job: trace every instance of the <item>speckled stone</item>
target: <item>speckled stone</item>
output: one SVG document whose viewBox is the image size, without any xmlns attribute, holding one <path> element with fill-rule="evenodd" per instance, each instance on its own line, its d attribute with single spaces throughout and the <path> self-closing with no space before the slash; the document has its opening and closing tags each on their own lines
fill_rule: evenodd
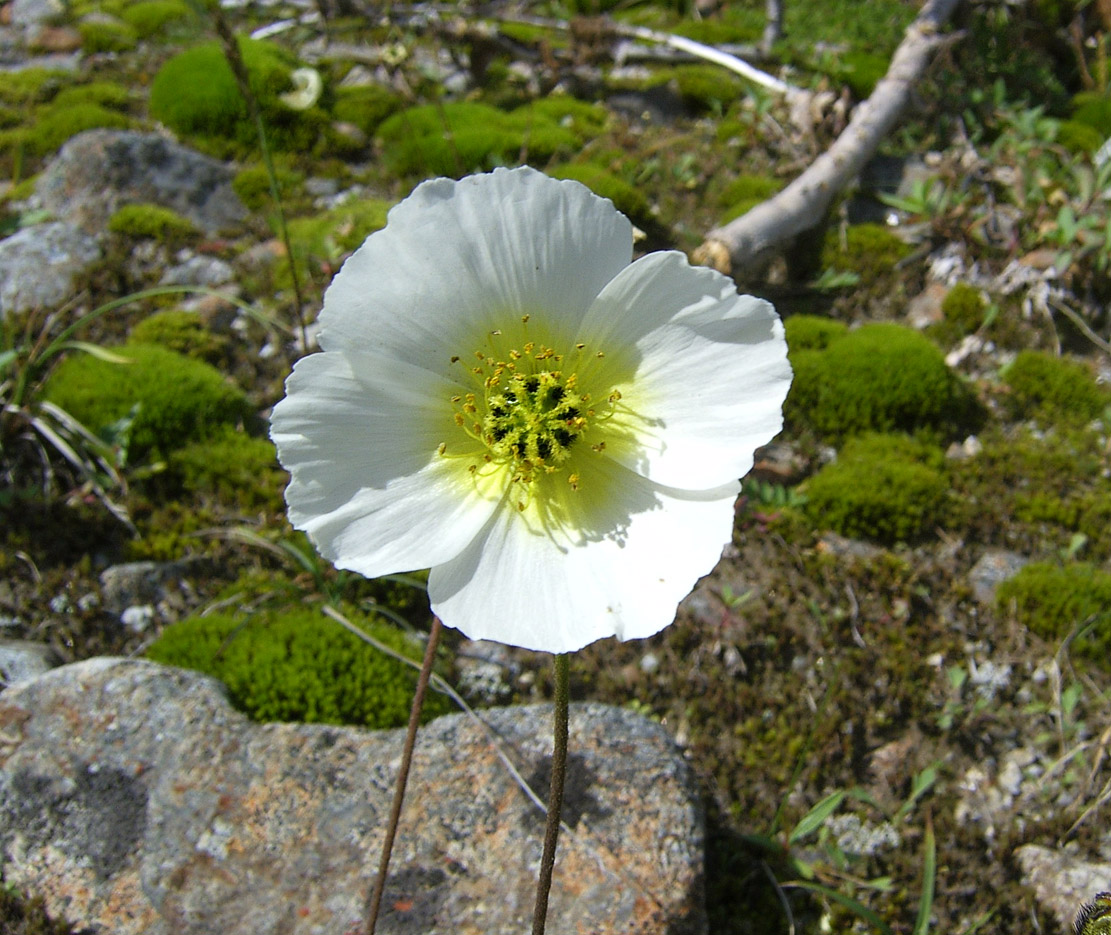
<svg viewBox="0 0 1111 935">
<path fill-rule="evenodd" d="M 1111 864 L 1084 860 L 1074 853 L 1035 845 L 1027 845 L 1017 849 L 1015 855 L 1022 870 L 1024 883 L 1033 889 L 1038 903 L 1055 916 L 1063 931 L 1072 931 L 1073 922 L 1079 909 L 1099 893 L 1107 890 L 1111 874 Z"/>
<path fill-rule="evenodd" d="M 7 882 L 43 895 L 51 912 L 112 935 L 358 934 L 361 906 L 373 876 L 402 744 L 402 731 L 372 732 L 316 725 L 252 723 L 228 706 L 220 684 L 204 676 L 143 661 L 101 658 L 59 668 L 0 693 L 0 854 Z M 594 704 L 572 706 L 570 769 L 563 820 L 572 830 L 561 839 L 547 930 L 554 935 L 704 935 L 706 925 L 702 899 L 703 825 L 690 771 L 665 730 L 630 711 Z M 517 935 L 528 930 L 544 818 L 515 783 L 490 742 L 488 731 L 464 715 L 451 715 L 422 727 L 378 932 L 382 935 Z M 551 706 L 491 710 L 484 715 L 509 758 L 535 789 L 546 790 L 551 744 Z"/>
<path fill-rule="evenodd" d="M 25 228 L 0 241 L 0 321 L 6 316 L 32 310 L 54 310 L 74 295 L 84 274 L 101 259 L 102 252 L 95 238 L 64 222 L 52 222 Z"/>
<path fill-rule="evenodd" d="M 54 215 L 94 235 L 102 235 L 112 214 L 121 206 L 134 203 L 153 203 L 174 210 L 210 235 L 241 224 L 247 216 L 247 211 L 232 189 L 233 168 L 160 135 L 126 130 L 92 129 L 70 138 L 36 183 L 36 201 Z"/>
</svg>

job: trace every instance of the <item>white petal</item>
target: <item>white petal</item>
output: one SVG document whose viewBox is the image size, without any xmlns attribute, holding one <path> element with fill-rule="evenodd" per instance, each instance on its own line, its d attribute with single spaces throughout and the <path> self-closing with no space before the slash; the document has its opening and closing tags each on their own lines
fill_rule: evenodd
<svg viewBox="0 0 1111 935">
<path fill-rule="evenodd" d="M 677 491 L 660 487 L 604 457 L 591 459 L 576 493 L 562 480 L 550 479 L 553 485 L 563 484 L 563 493 L 556 493 L 545 516 L 537 515 L 536 502 L 522 513 L 509 502 L 498 509 L 483 532 L 455 560 L 432 569 L 428 586 L 433 608 L 445 624 L 459 628 L 473 639 L 491 639 L 522 647 L 556 653 L 573 651 L 611 634 L 623 640 L 650 636 L 672 623 L 678 603 L 715 564 L 732 533 L 737 482 L 707 492 Z"/>
<path fill-rule="evenodd" d="M 325 351 L 349 348 L 371 350 L 447 374 L 452 355 L 467 357 L 480 348 L 484 335 L 530 314 L 538 339 L 569 342 L 597 293 L 631 260 L 631 224 L 609 203 L 578 183 L 553 180 L 527 167 L 453 180 L 437 179 L 418 186 L 410 196 L 390 211 L 386 228 L 374 234 L 348 259 L 325 294 L 320 342 Z"/>
<path fill-rule="evenodd" d="M 754 450 L 772 439 L 782 429 L 782 405 L 792 378 L 782 324 L 769 302 L 737 294 L 733 281 L 709 269 L 691 267 L 681 253 L 651 253 L 629 266 L 601 292 L 582 328 L 590 341 L 606 349 L 606 370 L 595 378 L 600 381 L 610 380 L 622 393 L 622 409 L 632 414 L 615 419 L 616 437 L 607 439 L 607 452 L 618 461 L 658 483 L 685 489 L 707 489 L 745 475 L 752 467 Z M 621 351 L 622 341 L 634 346 Z"/>
<path fill-rule="evenodd" d="M 494 482 L 476 481 L 467 470 L 469 458 L 441 456 L 437 450 L 441 442 L 449 444 L 448 454 L 462 454 L 467 439 L 452 420 L 450 398 L 456 387 L 439 377 L 400 362 L 365 354 L 329 352 L 300 359 L 287 383 L 287 396 L 274 407 L 270 431 L 283 465 L 293 475 L 286 492 L 291 524 L 307 532 L 323 556 L 338 565 L 370 577 L 427 567 L 456 557 L 482 529 L 502 496 Z"/>
</svg>

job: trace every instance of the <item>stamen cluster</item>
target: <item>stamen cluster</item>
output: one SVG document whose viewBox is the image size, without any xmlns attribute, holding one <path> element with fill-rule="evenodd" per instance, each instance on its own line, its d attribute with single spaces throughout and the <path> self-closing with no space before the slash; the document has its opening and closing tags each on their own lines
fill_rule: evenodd
<svg viewBox="0 0 1111 935">
<path fill-rule="evenodd" d="M 540 342 L 526 341 L 519 346 L 495 353 L 475 351 L 476 364 L 469 369 L 470 376 L 481 384 L 481 391 L 454 396 L 455 422 L 486 448 L 483 459 L 486 464 L 511 466 L 515 482 L 529 484 L 540 474 L 551 474 L 568 463 L 572 447 L 592 423 L 610 416 L 621 394 L 615 390 L 607 397 L 607 410 L 600 415 L 593 406 L 590 393 L 580 392 L 578 371 L 566 372 L 563 355 Z M 574 345 L 579 370 L 587 358 L 585 344 Z M 579 475 L 570 473 L 567 481 L 577 490 Z M 492 344 L 503 337 L 500 330 L 490 334 Z M 604 441 L 590 446 L 596 453 L 605 449 Z M 479 463 L 471 466 L 472 473 L 480 469 Z M 521 323 L 527 326 L 528 316 L 522 316 Z M 441 454 L 446 454 L 446 445 L 441 445 Z M 604 357 L 600 351 L 593 357 Z"/>
</svg>

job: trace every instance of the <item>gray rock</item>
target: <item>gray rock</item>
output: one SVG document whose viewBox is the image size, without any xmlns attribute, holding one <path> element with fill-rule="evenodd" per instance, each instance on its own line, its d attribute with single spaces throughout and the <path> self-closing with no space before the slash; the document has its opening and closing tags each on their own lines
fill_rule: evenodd
<svg viewBox="0 0 1111 935">
<path fill-rule="evenodd" d="M 52 309 L 58 307 L 78 290 L 80 277 L 101 259 L 101 252 L 95 238 L 66 223 L 54 222 L 25 228 L 0 242 L 0 321 L 5 315 L 37 309 Z"/>
<path fill-rule="evenodd" d="M 160 285 L 176 285 L 216 287 L 233 281 L 235 277 L 234 270 L 228 262 L 217 257 L 196 255 L 167 270 L 161 278 Z"/>
<path fill-rule="evenodd" d="M 362 902 L 373 878 L 402 746 L 402 731 L 371 732 L 318 725 L 252 723 L 229 707 L 218 683 L 203 676 L 142 661 L 100 658 L 62 667 L 0 694 L 0 855 L 7 884 L 45 895 L 48 911 L 116 935 L 236 935 L 358 932 Z M 490 742 L 493 735 L 533 787 L 546 790 L 551 744 L 551 706 L 486 711 L 492 734 L 464 715 L 447 716 L 422 727 L 379 925 L 381 935 L 477 932 L 499 935 L 528 931 L 544 818 L 515 783 Z M 701 902 L 703 827 L 690 771 L 664 729 L 629 711 L 593 704 L 573 706 L 570 733 L 570 769 L 563 818 L 572 831 L 561 837 L 548 925 L 551 934 L 704 935 L 707 926 Z"/>
<path fill-rule="evenodd" d="M 51 647 L 43 643 L 21 640 L 0 640 L 0 688 L 12 686 L 19 682 L 36 677 L 48 671 L 60 662 Z"/>
<path fill-rule="evenodd" d="M 969 572 L 969 577 L 974 599 L 983 604 L 994 604 L 997 590 L 1000 584 L 1012 577 L 1029 562 L 1028 558 L 1009 551 L 994 549 L 984 553 Z"/>
<path fill-rule="evenodd" d="M 1017 849 L 1015 854 L 1024 876 L 1023 882 L 1034 891 L 1038 903 L 1054 915 L 1063 931 L 1071 931 L 1076 914 L 1083 904 L 1108 889 L 1108 882 L 1111 878 L 1111 864 L 1083 860 L 1076 853 L 1027 844 Z"/>
<path fill-rule="evenodd" d="M 102 233 L 111 215 L 122 205 L 133 203 L 154 203 L 176 211 L 210 235 L 243 222 L 248 212 L 230 186 L 234 171 L 224 164 L 157 134 L 94 128 L 70 139 L 38 180 L 35 196 L 44 208 L 94 234 Z"/>
<path fill-rule="evenodd" d="M 165 562 L 141 561 L 110 566 L 100 573 L 100 579 L 104 608 L 110 614 L 121 615 L 131 607 L 159 604 L 172 597 L 176 598 L 181 591 L 181 583 L 187 574 L 190 565 L 187 561 Z"/>
<path fill-rule="evenodd" d="M 14 0 L 10 5 L 10 22 L 15 26 L 25 26 L 57 20 L 65 14 L 65 6 L 61 0 Z"/>
</svg>

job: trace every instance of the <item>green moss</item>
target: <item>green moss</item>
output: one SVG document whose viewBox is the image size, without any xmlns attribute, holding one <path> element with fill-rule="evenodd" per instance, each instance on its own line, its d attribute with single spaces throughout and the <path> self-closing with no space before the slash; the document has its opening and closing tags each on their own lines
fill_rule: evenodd
<svg viewBox="0 0 1111 935">
<path fill-rule="evenodd" d="M 1087 367 L 1081 363 L 1055 357 L 1045 352 L 1027 350 L 1019 353 L 1011 364 L 1001 374 L 1010 391 L 1003 401 L 1012 418 L 1025 419 L 1033 418 L 1050 423 L 1071 424 L 1082 424 L 1099 417 L 1111 400 L 1111 396 L 1096 383 Z"/>
<path fill-rule="evenodd" d="M 145 2 L 134 2 L 126 5 L 120 14 L 121 18 L 133 29 L 139 38 L 146 39 L 167 34 L 177 27 L 188 26 L 195 22 L 195 15 L 186 2 L 179 0 L 145 0 Z"/>
<path fill-rule="evenodd" d="M 947 505 L 948 480 L 943 472 L 943 456 L 940 449 L 913 440 L 905 436 L 870 434 L 850 439 L 839 454 L 837 460 L 826 466 L 807 482 L 806 491 L 808 498 L 804 510 L 814 523 L 849 537 L 868 539 L 888 545 L 917 540 L 928 534 L 943 520 Z"/>
<path fill-rule="evenodd" d="M 547 172 L 551 177 L 577 181 L 589 188 L 596 194 L 613 202 L 616 208 L 628 217 L 639 227 L 643 229 L 659 224 L 652 213 L 651 207 L 642 192 L 611 173 L 592 164 L 571 164 L 554 167 Z"/>
<path fill-rule="evenodd" d="M 94 81 L 89 83 L 64 88 L 58 92 L 51 102 L 52 107 L 65 107 L 90 104 L 124 112 L 131 106 L 133 99 L 131 92 L 122 85 L 107 81 Z"/>
<path fill-rule="evenodd" d="M 954 526 L 968 539 L 1017 551 L 1034 556 L 1051 554 L 1058 548 L 1067 546 L 1074 532 L 1083 532 L 1091 538 L 1084 553 L 1088 557 L 1111 557 L 1111 523 L 1098 527 L 1111 502 L 1111 482 L 1102 477 L 1103 455 L 1095 432 L 1055 430 L 1042 436 L 1028 431 L 1007 435 L 999 428 L 990 428 L 981 435 L 982 449 L 975 457 L 953 461 L 950 466 L 958 515 Z"/>
<path fill-rule="evenodd" d="M 124 22 L 97 19 L 82 21 L 77 27 L 82 37 L 83 50 L 88 54 L 125 52 L 135 47 L 139 38 L 136 30 Z"/>
<path fill-rule="evenodd" d="M 373 135 L 381 123 L 404 106 L 403 99 L 392 90 L 377 84 L 342 87 L 336 89 L 332 113 L 337 120 L 353 124 L 369 137 Z"/>
<path fill-rule="evenodd" d="M 833 68 L 829 69 L 829 73 L 835 80 L 848 85 L 857 99 L 862 100 L 868 98 L 874 90 L 876 85 L 885 75 L 889 66 L 889 58 L 869 52 L 851 51 L 841 55 Z"/>
<path fill-rule="evenodd" d="M 391 202 L 378 199 L 364 199 L 344 204 L 316 216 L 291 219 L 287 225 L 295 259 L 303 269 L 302 275 L 314 279 L 328 279 L 344 258 L 360 246 L 369 234 L 384 227 Z M 276 273 L 284 285 L 288 276 L 288 268 L 283 264 Z"/>
<path fill-rule="evenodd" d="M 312 607 L 243 617 L 221 614 L 189 618 L 170 626 L 148 651 L 148 657 L 160 663 L 195 669 L 218 678 L 226 684 L 232 704 L 258 721 L 295 721 L 357 725 L 378 730 L 406 724 L 415 683 L 415 671 L 365 643 Z M 394 628 L 353 615 L 353 622 L 382 642 L 411 658 L 420 658 L 420 647 Z M 450 710 L 446 697 L 429 691 L 421 719 L 426 721 Z"/>
<path fill-rule="evenodd" d="M 1098 151 L 1103 143 L 1105 138 L 1098 130 L 1087 124 L 1074 120 L 1061 121 L 1057 131 L 1056 141 L 1062 146 L 1074 154 L 1089 154 Z"/>
<path fill-rule="evenodd" d="M 844 232 L 845 241 L 842 245 L 840 232 L 833 228 L 827 233 L 821 254 L 822 268 L 857 273 L 867 285 L 893 273 L 898 262 L 909 255 L 912 248 L 884 226 L 870 223 L 849 226 Z"/>
<path fill-rule="evenodd" d="M 822 350 L 801 350 L 791 356 L 795 376 L 785 407 L 787 422 L 796 427 L 809 427 L 824 437 L 837 438 L 870 431 L 928 432 L 945 439 L 954 438 L 977 425 L 981 412 L 973 394 L 947 365 L 939 349 L 921 334 L 896 324 L 871 324 L 845 335 Z"/>
<path fill-rule="evenodd" d="M 1074 651 L 1093 660 L 1106 669 L 1111 668 L 1111 574 L 1085 562 L 1061 566 L 1050 563 L 1033 563 L 1024 567 L 1012 578 L 1000 585 L 997 594 L 997 604 L 1002 612 L 1007 613 L 1013 608 L 1021 622 L 1032 631 L 1051 643 L 1059 643 L 1094 615 L 1102 615 L 1089 634 L 1076 640 L 1072 645 Z"/>
<path fill-rule="evenodd" d="M 1097 92 L 1081 92 L 1072 99 L 1072 120 L 1092 128 L 1104 139 L 1111 136 L 1111 97 Z"/>
<path fill-rule="evenodd" d="M 141 203 L 125 205 L 117 210 L 108 221 L 108 229 L 112 232 L 132 239 L 152 239 L 171 245 L 182 245 L 196 238 L 199 234 L 197 228 L 188 220 L 170 209 L 154 204 Z"/>
<path fill-rule="evenodd" d="M 233 189 L 245 206 L 251 210 L 256 211 L 271 205 L 270 177 L 265 165 L 254 165 L 246 168 L 237 173 L 232 182 Z M 279 167 L 275 167 L 280 194 L 284 204 L 302 188 L 305 178 L 301 173 Z"/>
<path fill-rule="evenodd" d="M 52 99 L 60 89 L 75 80 L 70 73 L 36 67 L 15 71 L 0 71 L 0 102 L 20 107 L 44 103 Z"/>
<path fill-rule="evenodd" d="M 423 105 L 406 109 L 383 121 L 376 134 L 388 167 L 397 174 L 405 176 L 438 174 L 459 177 L 473 171 L 489 169 L 497 165 L 519 163 L 523 154 L 529 163 L 544 165 L 559 151 L 573 152 L 582 142 L 582 137 L 534 108 L 520 108 L 510 113 L 480 103 L 454 102 L 441 105 Z"/>
<path fill-rule="evenodd" d="M 941 304 L 942 320 L 929 327 L 926 334 L 944 347 L 950 347 L 966 336 L 977 331 L 983 323 L 987 305 L 980 291 L 967 283 L 957 283 L 947 293 Z"/>
<path fill-rule="evenodd" d="M 150 103 L 151 115 L 178 133 L 248 145 L 257 145 L 256 127 L 248 117 L 247 107 L 220 45 L 212 41 L 187 50 L 170 59 L 160 69 L 151 86 Z M 293 89 L 289 76 L 298 64 L 295 58 L 281 47 L 269 42 L 240 38 L 238 42 L 252 90 L 258 101 L 271 145 L 278 149 L 312 151 L 321 143 L 327 119 L 318 106 L 298 112 L 281 103 L 280 95 Z"/>
<path fill-rule="evenodd" d="M 245 513 L 265 512 L 270 515 L 280 515 L 284 510 L 283 493 L 288 477 L 279 464 L 274 446 L 268 439 L 253 437 L 226 427 L 223 432 L 211 439 L 191 443 L 171 453 L 167 460 L 167 476 L 182 490 L 194 496 L 212 497 Z"/>
<path fill-rule="evenodd" d="M 783 187 L 782 181 L 769 176 L 748 174 L 738 176 L 727 185 L 719 200 L 723 210 L 724 221 L 732 220 L 746 213 L 757 205 L 767 200 L 779 192 Z"/>
<path fill-rule="evenodd" d="M 86 103 L 69 106 L 58 106 L 50 105 L 40 110 L 33 125 L 24 136 L 24 143 L 29 152 L 35 155 L 44 155 L 54 152 L 73 136 L 90 129 L 99 128 L 127 129 L 130 125 L 128 118 L 118 112 L 93 103 Z"/>
<path fill-rule="evenodd" d="M 199 438 L 209 437 L 228 424 L 234 425 L 252 414 L 245 396 L 211 366 L 155 345 L 129 344 L 113 350 L 130 361 L 120 365 L 83 353 L 66 358 L 49 378 L 45 395 L 95 432 L 102 431 L 137 410 L 130 434 L 131 458 L 158 452 L 169 452 Z"/>
<path fill-rule="evenodd" d="M 677 66 L 656 71 L 648 81 L 648 87 L 674 83 L 686 106 L 697 113 L 719 113 L 744 94 L 746 86 L 742 80 L 728 70 L 712 65 L 693 64 Z"/>
<path fill-rule="evenodd" d="M 546 97 L 540 98 L 516 109 L 512 114 L 526 121 L 537 120 L 557 123 L 562 127 L 570 130 L 581 140 L 590 139 L 602 133 L 609 120 L 609 112 L 601 105 L 580 100 L 566 94 L 553 94 Z"/>
<path fill-rule="evenodd" d="M 228 342 L 224 336 L 215 334 L 205 326 L 196 313 L 177 309 L 167 309 L 152 314 L 132 327 L 129 336 L 130 343 L 157 345 L 183 355 L 213 363 L 220 361 L 226 354 Z"/>
<path fill-rule="evenodd" d="M 836 340 L 848 334 L 848 326 L 840 321 L 813 315 L 793 315 L 784 319 L 785 334 L 789 350 L 792 355 L 798 351 L 813 350 L 823 350 Z"/>
</svg>

